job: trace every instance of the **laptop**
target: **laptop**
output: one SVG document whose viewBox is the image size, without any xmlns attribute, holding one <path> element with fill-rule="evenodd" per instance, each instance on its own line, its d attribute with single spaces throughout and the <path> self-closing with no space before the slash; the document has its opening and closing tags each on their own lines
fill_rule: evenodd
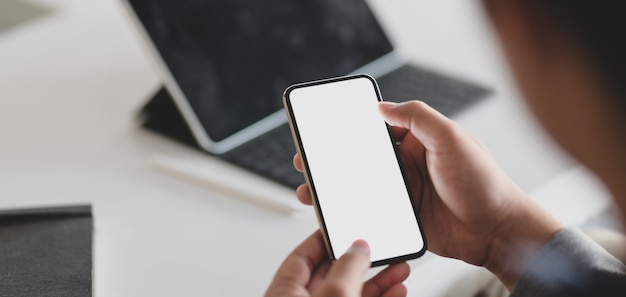
<svg viewBox="0 0 626 297">
<path fill-rule="evenodd" d="M 233 0 L 225 1 L 203 0 L 120 0 L 141 42 L 163 81 L 165 92 L 181 115 L 193 138 L 201 150 L 292 188 L 304 183 L 303 175 L 293 169 L 292 160 L 295 150 L 282 103 L 282 93 L 287 86 L 295 83 L 356 73 L 365 73 L 377 78 L 384 100 L 398 102 L 418 98 L 449 116 L 465 108 L 490 93 L 488 89 L 470 82 L 415 65 L 398 53 L 366 0 L 317 0 L 297 1 Z"/>
</svg>

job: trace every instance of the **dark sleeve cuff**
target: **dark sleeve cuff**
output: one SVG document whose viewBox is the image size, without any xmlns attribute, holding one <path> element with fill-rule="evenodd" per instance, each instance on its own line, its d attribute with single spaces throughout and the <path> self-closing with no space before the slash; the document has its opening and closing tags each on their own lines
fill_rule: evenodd
<svg viewBox="0 0 626 297">
<path fill-rule="evenodd" d="M 548 242 L 541 248 L 528 264 L 519 279 L 510 296 L 516 297 L 525 296 L 626 296 L 626 268 L 621 262 L 606 251 L 578 229 L 572 228 L 567 228 L 560 231 Z"/>
</svg>

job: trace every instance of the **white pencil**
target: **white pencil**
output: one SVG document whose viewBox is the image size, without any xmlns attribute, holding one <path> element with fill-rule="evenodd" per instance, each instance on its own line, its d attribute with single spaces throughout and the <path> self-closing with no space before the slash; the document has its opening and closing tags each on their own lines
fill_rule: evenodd
<svg viewBox="0 0 626 297">
<path fill-rule="evenodd" d="M 210 166 L 204 166 L 195 162 L 187 161 L 172 157 L 161 155 L 154 155 L 150 157 L 150 164 L 156 169 L 167 173 L 225 193 L 230 196 L 242 199 L 290 215 L 299 216 L 306 212 L 313 211 L 308 207 L 301 204 L 297 199 L 293 190 L 277 185 L 269 185 L 270 182 L 257 177 L 250 173 L 230 172 L 227 174 L 221 170 L 216 170 Z M 241 178 L 234 179 L 235 174 Z"/>
</svg>

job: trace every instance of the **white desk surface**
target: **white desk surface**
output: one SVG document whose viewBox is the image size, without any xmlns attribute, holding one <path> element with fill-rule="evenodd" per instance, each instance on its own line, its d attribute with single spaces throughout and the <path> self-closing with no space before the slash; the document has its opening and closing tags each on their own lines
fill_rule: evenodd
<svg viewBox="0 0 626 297">
<path fill-rule="evenodd" d="M 96 296 L 253 296 L 262 294 L 279 264 L 291 249 L 318 226 L 311 211 L 298 219 L 236 198 L 240 192 L 223 190 L 219 185 L 202 185 L 156 170 L 149 160 L 155 155 L 174 157 L 241 183 L 241 189 L 295 200 L 293 192 L 138 128 L 134 122 L 134 113 L 158 85 L 159 81 L 114 0 L 31 0 L 53 8 L 49 15 L 22 26 L 0 33 L 0 209 L 88 202 L 92 204 L 95 222 L 94 245 L 94 283 Z M 496 96 L 475 106 L 454 119 L 488 146 L 507 173 L 525 189 L 531 191 L 574 166 L 536 127 L 512 86 L 477 1 L 453 0 L 425 1 L 378 0 L 370 1 L 401 49 L 420 64 L 494 87 Z M 415 272 L 407 282 L 411 295 L 430 296 L 458 293 L 465 296 L 483 277 L 482 270 L 454 260 L 447 260 L 430 255 L 424 259 L 411 262 Z M 460 280 L 468 287 L 449 286 Z"/>
</svg>

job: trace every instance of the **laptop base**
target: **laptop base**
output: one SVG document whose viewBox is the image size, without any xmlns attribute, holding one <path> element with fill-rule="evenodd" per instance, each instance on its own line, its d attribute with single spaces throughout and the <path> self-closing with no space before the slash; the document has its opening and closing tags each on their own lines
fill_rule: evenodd
<svg viewBox="0 0 626 297">
<path fill-rule="evenodd" d="M 137 117 L 142 127 L 184 144 L 201 152 L 214 156 L 264 177 L 294 189 L 305 181 L 302 175 L 294 169 L 291 161 L 295 152 L 288 126 L 286 123 L 264 135 L 250 141 L 248 145 L 241 146 L 221 155 L 214 155 L 202 149 L 196 141 L 174 101 L 164 87 L 161 87 L 153 93 L 151 98 L 139 111 Z"/>
<path fill-rule="evenodd" d="M 411 64 L 408 64 L 377 79 L 384 99 L 389 101 L 400 102 L 418 98 L 422 100 L 445 115 L 450 116 L 466 108 L 470 105 L 488 96 L 492 91 L 479 85 L 446 75 Z M 242 145 L 216 157 L 248 170 L 293 189 L 304 183 L 303 175 L 293 168 L 292 161 L 295 151 L 289 126 L 285 123 L 268 132 L 253 139 Z M 164 87 L 160 87 L 146 104 L 139 110 L 139 119 L 143 127 L 208 154 L 196 141 L 174 101 Z"/>
</svg>

